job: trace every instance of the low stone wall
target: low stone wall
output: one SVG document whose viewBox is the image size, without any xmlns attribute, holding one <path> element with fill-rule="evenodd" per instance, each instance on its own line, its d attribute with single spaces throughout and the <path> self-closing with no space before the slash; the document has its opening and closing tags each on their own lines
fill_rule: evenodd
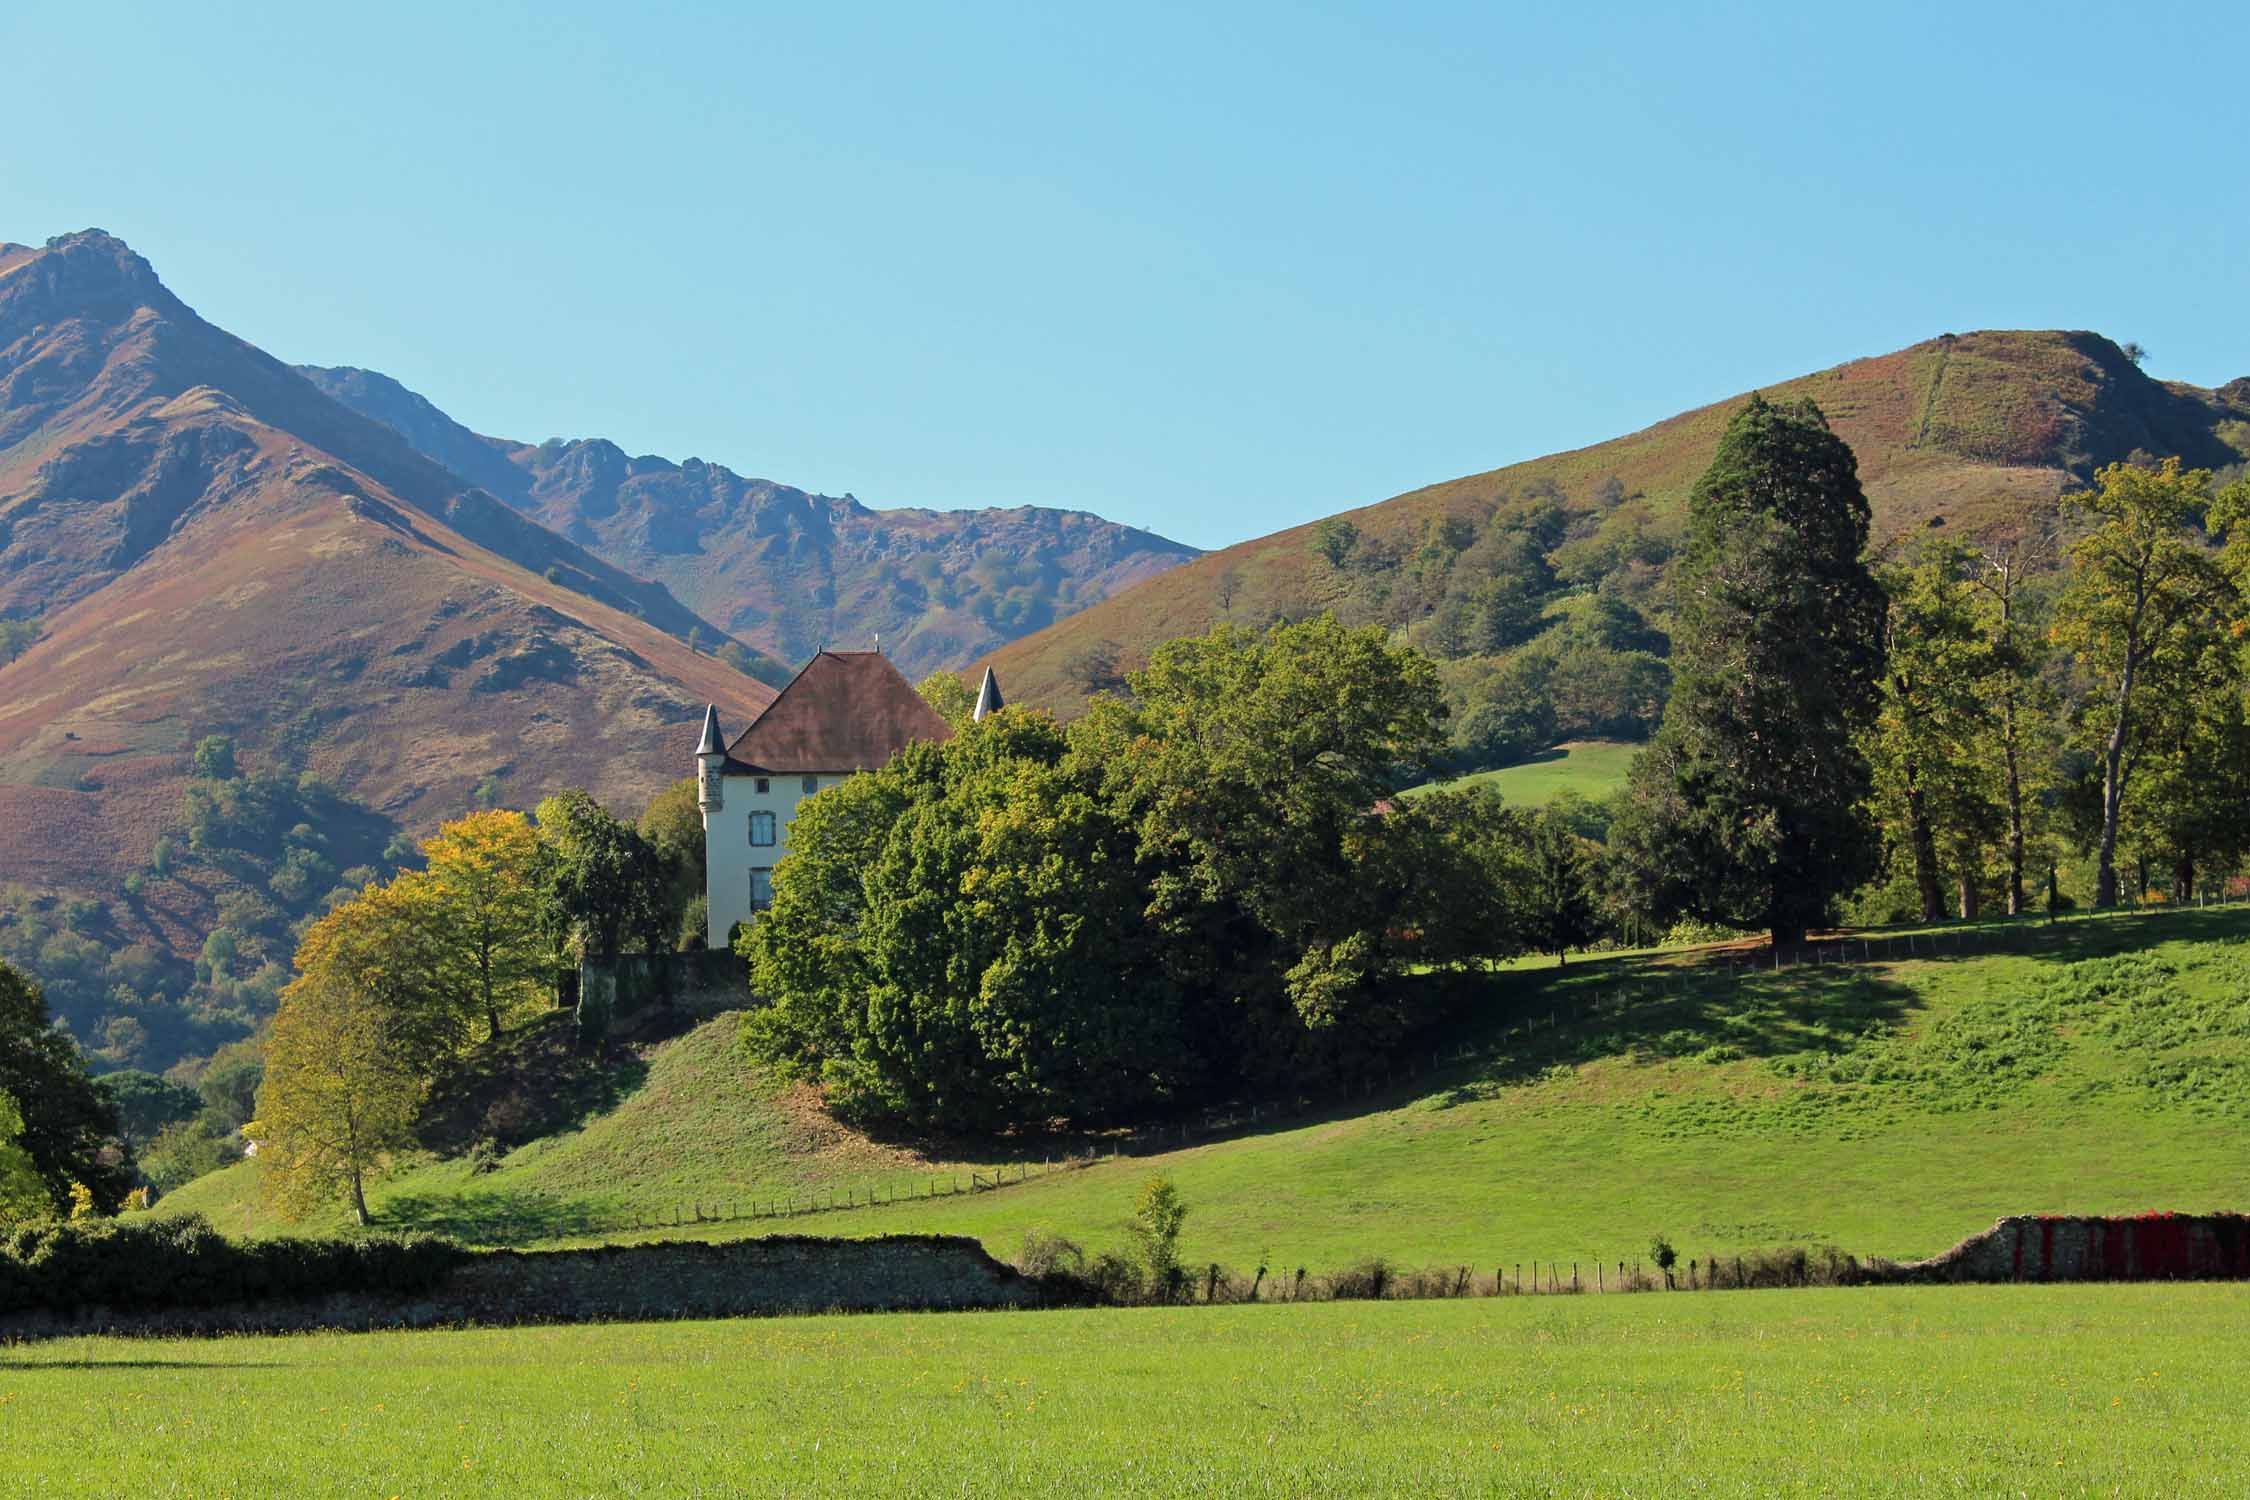
<svg viewBox="0 0 2250 1500">
<path fill-rule="evenodd" d="M 116 1313 L 95 1306 L 64 1317 L 43 1313 L 0 1319 L 0 1342 L 74 1335 L 248 1333 L 735 1317 L 819 1312 L 1026 1307 L 1037 1302 L 1036 1286 L 967 1237 L 903 1235 L 857 1240 L 780 1236 L 723 1243 L 672 1242 L 575 1250 L 485 1253 L 471 1259 L 425 1297 L 401 1300 L 354 1295 L 305 1302 L 233 1304 L 209 1308 Z"/>
<path fill-rule="evenodd" d="M 654 954 L 625 954 L 605 960 L 588 958 L 577 971 L 574 1003 L 583 1040 L 592 1045 L 605 1035 L 615 1020 L 692 993 L 718 993 L 730 995 L 736 1008 L 753 1004 L 744 963 L 737 955 L 723 949 Z"/>
<path fill-rule="evenodd" d="M 2133 1217 L 2011 1216 L 1935 1257 L 1896 1268 L 1904 1279 L 1991 1282 L 2066 1280 L 2250 1279 L 2250 1216 L 2238 1214 L 2197 1215 L 2153 1214 Z"/>
</svg>

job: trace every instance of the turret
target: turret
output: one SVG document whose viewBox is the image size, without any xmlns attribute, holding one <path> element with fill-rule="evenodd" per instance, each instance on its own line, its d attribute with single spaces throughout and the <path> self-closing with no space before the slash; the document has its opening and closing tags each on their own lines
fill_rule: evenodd
<svg viewBox="0 0 2250 1500">
<path fill-rule="evenodd" d="M 996 675 L 989 665 L 984 674 L 972 716 L 975 721 L 979 721 L 1005 706 Z"/>
<path fill-rule="evenodd" d="M 696 754 L 698 765 L 698 806 L 707 814 L 723 806 L 723 770 L 727 754 L 714 705 L 708 705 Z"/>
</svg>

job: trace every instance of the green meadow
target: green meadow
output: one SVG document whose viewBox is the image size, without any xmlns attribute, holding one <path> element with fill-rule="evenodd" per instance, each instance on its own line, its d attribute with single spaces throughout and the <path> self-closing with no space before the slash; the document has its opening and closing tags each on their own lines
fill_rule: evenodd
<svg viewBox="0 0 2250 1500">
<path fill-rule="evenodd" d="M 2250 1373 L 2250 1287 L 2181 1285 L 1823 1290 L 1022 1313 L 903 1315 L 181 1341 L 90 1339 L 0 1349 L 0 1483 L 9 1495 L 358 1497 L 840 1495 L 1893 1495 L 2224 1495 L 2250 1490 L 2250 1413 L 2237 1397 Z"/>
<path fill-rule="evenodd" d="M 1408 796 L 1436 790 L 1458 791 L 1484 787 L 1498 792 L 1505 803 L 1520 806 L 1543 806 L 1568 790 L 1596 802 L 1623 788 L 1633 758 L 1643 746 L 1636 743 L 1594 740 L 1563 743 L 1524 763 L 1470 774 L 1448 782 L 1430 783 L 1413 789 Z"/>
<path fill-rule="evenodd" d="M 989 1192 L 730 1224 L 620 1232 L 617 1214 L 735 1196 L 916 1191 L 1077 1144 L 1039 1141 L 913 1152 L 846 1132 L 743 1065 L 728 1017 L 653 1049 L 644 1074 L 607 1113 L 483 1165 L 462 1160 L 413 1162 L 373 1195 L 386 1225 L 446 1229 L 480 1243 L 549 1244 L 692 1235 L 941 1231 L 971 1234 L 1006 1259 L 1032 1230 L 1066 1235 L 1091 1251 L 1120 1247 L 1138 1186 L 1155 1171 L 1173 1177 L 1190 1207 L 1181 1248 L 1192 1263 L 1322 1274 L 1374 1255 L 1408 1267 L 1602 1264 L 1645 1257 L 1652 1234 L 1669 1235 L 1685 1259 L 1799 1242 L 1903 1259 L 1932 1254 L 2007 1213 L 2239 1209 L 2250 1152 L 2250 911 L 2231 909 L 1876 937 L 1873 960 L 1773 972 L 1723 968 L 1724 950 L 1688 951 L 1500 973 L 1461 1026 L 1433 1042 L 1433 1057 L 1366 1097 L 1130 1144 L 1124 1153 Z M 283 1228 L 258 1208 L 254 1162 L 175 1193 L 163 1209 L 204 1211 L 230 1232 Z"/>
</svg>

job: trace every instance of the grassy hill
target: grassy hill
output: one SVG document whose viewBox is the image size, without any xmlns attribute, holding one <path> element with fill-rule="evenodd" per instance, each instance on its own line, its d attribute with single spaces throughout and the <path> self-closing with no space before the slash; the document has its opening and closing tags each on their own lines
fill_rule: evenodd
<svg viewBox="0 0 2250 1500">
<path fill-rule="evenodd" d="M 1661 1231 L 1690 1256 L 1805 1241 L 1904 1258 L 1934 1252 L 2005 1213 L 2237 1208 L 2250 1191 L 2250 911 L 2235 909 L 1868 935 L 1851 941 L 1853 961 L 1770 972 L 1728 966 L 1748 956 L 1721 947 L 1493 975 L 1486 998 L 1425 1067 L 1374 1096 L 1293 1116 L 1126 1142 L 1126 1154 L 989 1193 L 666 1233 L 963 1231 L 1007 1255 L 1034 1229 L 1117 1247 L 1138 1185 L 1156 1170 L 1172 1175 L 1192 1209 L 1182 1245 L 1191 1259 L 1323 1269 L 1378 1254 L 1413 1265 L 1633 1259 Z M 626 1238 L 592 1228 L 597 1211 L 669 1196 L 901 1185 L 1003 1151 L 889 1149 L 824 1123 L 803 1096 L 783 1093 L 742 1068 L 723 1019 L 651 1053 L 645 1078 L 585 1128 L 531 1144 L 480 1175 L 460 1161 L 417 1168 L 374 1195 L 384 1218 L 509 1240 Z M 251 1202 L 256 1165 L 244 1164 L 173 1195 L 167 1209 L 201 1209 L 232 1230 L 265 1230 Z"/>
<path fill-rule="evenodd" d="M 1880 544 L 1941 522 L 1959 532 L 2051 509 L 2060 493 L 2084 483 L 2099 465 L 2141 452 L 2222 468 L 2250 458 L 2250 379 L 2211 391 L 2149 378 L 2108 339 L 2084 331 L 1986 331 L 1939 338 L 1764 387 L 1768 399 L 1813 398 L 1856 452 Z M 1391 586 L 1392 623 L 1413 624 L 1428 527 L 1448 521 L 1481 526 L 1505 500 L 1537 494 L 1557 498 L 1569 520 L 1568 542 L 1633 552 L 1645 537 L 1676 536 L 1688 493 L 1742 396 L 1733 396 L 1611 441 L 1446 481 L 1340 514 L 1358 529 L 1360 565 L 1340 570 L 1317 553 L 1315 522 L 1247 541 L 1159 576 L 991 654 L 1014 701 L 1065 708 L 1083 696 L 1068 668 L 1090 648 L 1109 641 L 1127 666 L 1142 661 L 1157 644 L 1227 621 L 1257 626 L 1279 614 L 1297 618 L 1330 607 L 1359 611 L 1372 586 Z M 1660 607 L 1654 574 L 1639 577 L 1629 558 L 1617 575 L 1629 594 Z M 1361 566 L 1370 557 L 1384 559 L 1373 578 Z"/>
<path fill-rule="evenodd" d="M 1624 787 L 1633 757 L 1643 748 L 1640 744 L 1610 741 L 1567 742 L 1522 763 L 1410 789 L 1405 795 L 1412 796 L 1436 790 L 1458 791 L 1486 787 L 1498 792 L 1507 804 L 1532 807 L 1543 806 L 1567 790 L 1597 802 Z"/>
</svg>

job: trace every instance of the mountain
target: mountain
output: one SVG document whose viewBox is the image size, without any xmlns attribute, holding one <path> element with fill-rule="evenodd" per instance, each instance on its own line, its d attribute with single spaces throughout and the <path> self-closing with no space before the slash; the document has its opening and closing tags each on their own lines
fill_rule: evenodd
<svg viewBox="0 0 2250 1500">
<path fill-rule="evenodd" d="M 501 497 L 525 515 L 630 572 L 662 582 L 692 607 L 742 639 L 789 660 L 802 660 L 823 645 L 866 646 L 875 635 L 909 675 L 953 667 L 1197 557 L 1197 550 L 1087 513 L 1034 507 L 957 512 L 870 509 L 853 498 L 817 495 L 692 458 L 680 463 L 628 453 L 605 439 L 556 440 L 530 445 L 479 435 L 390 377 L 361 369 L 302 367 L 299 372 L 335 399 L 394 430 L 424 456 Z"/>
<path fill-rule="evenodd" d="M 1451 480 L 1215 552 L 989 654 L 1014 700 L 1066 708 L 1082 698 L 1112 659 L 1130 668 L 1161 642 L 1229 621 L 1253 624 L 1335 608 L 1346 621 L 1380 620 L 1441 658 L 1458 704 L 1474 706 L 1508 658 L 1547 625 L 1576 629 L 1586 596 L 1599 596 L 1611 633 L 1621 604 L 1662 625 L 1664 568 L 1681 534 L 1687 496 L 1742 397 L 1732 397 L 1601 444 Z M 2061 493 L 2087 484 L 2099 466 L 2136 455 L 2182 456 L 2189 464 L 2227 469 L 2250 457 L 2250 378 L 2212 390 L 2149 378 L 2117 344 L 2092 332 L 1994 331 L 1942 337 L 1766 387 L 1768 399 L 1814 398 L 1857 454 L 1879 547 L 1939 524 L 1964 534 L 2026 518 L 2051 519 Z M 1528 599 L 1535 621 L 1525 628 L 1511 622 Z"/>
<path fill-rule="evenodd" d="M 0 881 L 110 898 L 128 935 L 150 931 L 192 946 L 208 922 L 209 895 L 160 878 L 119 904 L 119 878 L 143 864 L 180 804 L 192 746 L 207 733 L 233 736 L 250 764 L 311 772 L 413 833 L 486 799 L 521 806 L 571 784 L 629 810 L 687 770 L 698 713 L 708 700 L 738 723 L 772 699 L 773 689 L 687 644 L 723 636 L 665 590 L 552 533 L 256 348 L 201 319 L 123 242 L 92 229 L 35 247 L 0 245 L 0 617 L 38 618 L 39 640 L 0 668 Z"/>
</svg>

